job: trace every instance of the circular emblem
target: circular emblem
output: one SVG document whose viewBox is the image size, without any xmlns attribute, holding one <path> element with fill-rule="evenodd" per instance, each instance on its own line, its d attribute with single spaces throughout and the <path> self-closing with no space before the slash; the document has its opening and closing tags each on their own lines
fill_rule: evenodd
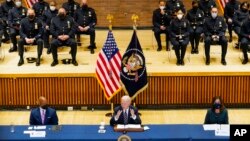
<svg viewBox="0 0 250 141">
<path fill-rule="evenodd" d="M 121 135 L 118 139 L 118 141 L 131 141 L 131 138 L 129 136 L 125 135 Z"/>
<path fill-rule="evenodd" d="M 126 79 L 132 81 L 138 81 L 139 78 L 143 76 L 143 75 L 146 70 L 145 63 L 145 59 L 142 52 L 139 50 L 135 48 L 133 49 L 129 49 L 125 54 L 122 60 L 121 75 Z"/>
</svg>

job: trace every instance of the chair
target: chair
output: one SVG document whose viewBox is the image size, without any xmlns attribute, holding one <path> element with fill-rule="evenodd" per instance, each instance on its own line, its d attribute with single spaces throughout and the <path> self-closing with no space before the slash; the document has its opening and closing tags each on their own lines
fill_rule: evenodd
<svg viewBox="0 0 250 141">
<path fill-rule="evenodd" d="M 5 52 L 3 47 L 1 45 L 0 48 L 0 61 L 3 61 L 5 57 Z"/>
<path fill-rule="evenodd" d="M 219 44 L 219 41 L 212 41 L 211 45 L 210 46 L 210 56 L 213 55 L 221 55 L 222 54 L 221 49 L 220 47 L 217 46 L 222 46 Z M 217 50 L 211 51 L 212 46 L 213 47 L 216 46 L 219 48 L 217 49 L 220 49 L 220 51 Z M 204 45 L 204 49 L 203 56 L 205 61 L 206 61 L 205 48 L 205 42 Z"/>
<path fill-rule="evenodd" d="M 85 34 L 81 34 L 79 35 L 80 37 L 80 41 L 77 41 L 77 45 L 80 47 L 84 47 L 82 46 L 86 44 L 87 47 L 89 45 L 86 43 L 87 39 L 89 44 L 90 38 L 90 36 L 86 34 L 86 35 L 88 36 L 82 36 L 85 35 Z M 77 40 L 77 35 L 75 37 Z"/>
</svg>

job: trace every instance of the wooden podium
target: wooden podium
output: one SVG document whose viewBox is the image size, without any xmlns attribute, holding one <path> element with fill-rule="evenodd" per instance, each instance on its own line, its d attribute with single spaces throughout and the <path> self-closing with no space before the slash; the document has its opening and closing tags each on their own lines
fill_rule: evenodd
<svg viewBox="0 0 250 141">
<path fill-rule="evenodd" d="M 114 131 L 117 132 L 143 132 L 144 130 L 143 126 L 142 126 L 139 128 L 128 128 L 130 127 L 126 128 L 117 128 L 117 124 L 115 127 L 114 125 Z"/>
</svg>

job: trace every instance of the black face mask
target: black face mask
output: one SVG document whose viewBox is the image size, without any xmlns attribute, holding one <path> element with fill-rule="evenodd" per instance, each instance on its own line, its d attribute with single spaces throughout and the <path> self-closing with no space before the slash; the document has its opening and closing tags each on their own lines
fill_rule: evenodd
<svg viewBox="0 0 250 141">
<path fill-rule="evenodd" d="M 193 9 L 196 10 L 198 9 L 198 6 L 193 6 Z"/>
<path fill-rule="evenodd" d="M 34 20 L 35 16 L 36 15 L 28 15 L 29 20 Z"/>
<path fill-rule="evenodd" d="M 83 4 L 82 7 L 84 9 L 85 9 L 89 6 L 87 4 Z"/>
<path fill-rule="evenodd" d="M 48 107 L 47 103 L 46 105 L 41 106 L 41 108 L 46 110 Z"/>
<path fill-rule="evenodd" d="M 213 106 L 214 109 L 220 109 L 222 105 L 219 103 L 214 103 Z"/>
<path fill-rule="evenodd" d="M 39 2 L 43 2 L 43 0 L 38 0 Z"/>
<path fill-rule="evenodd" d="M 60 19 L 65 19 L 66 15 L 63 13 L 59 13 L 58 15 Z"/>
<path fill-rule="evenodd" d="M 248 12 L 248 9 L 243 8 L 242 11 L 244 12 Z"/>
<path fill-rule="evenodd" d="M 73 3 L 75 1 L 73 0 L 68 0 L 69 3 Z"/>
</svg>

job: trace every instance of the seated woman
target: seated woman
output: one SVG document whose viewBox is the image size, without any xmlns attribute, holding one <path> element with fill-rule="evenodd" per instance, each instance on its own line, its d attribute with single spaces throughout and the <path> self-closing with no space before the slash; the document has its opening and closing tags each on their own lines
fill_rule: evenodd
<svg viewBox="0 0 250 141">
<path fill-rule="evenodd" d="M 205 124 L 229 124 L 228 113 L 228 112 L 225 106 L 224 105 L 222 98 L 218 96 L 217 96 L 213 98 L 212 105 L 213 103 L 212 108 L 208 109 L 205 119 L 204 125 Z"/>
</svg>

